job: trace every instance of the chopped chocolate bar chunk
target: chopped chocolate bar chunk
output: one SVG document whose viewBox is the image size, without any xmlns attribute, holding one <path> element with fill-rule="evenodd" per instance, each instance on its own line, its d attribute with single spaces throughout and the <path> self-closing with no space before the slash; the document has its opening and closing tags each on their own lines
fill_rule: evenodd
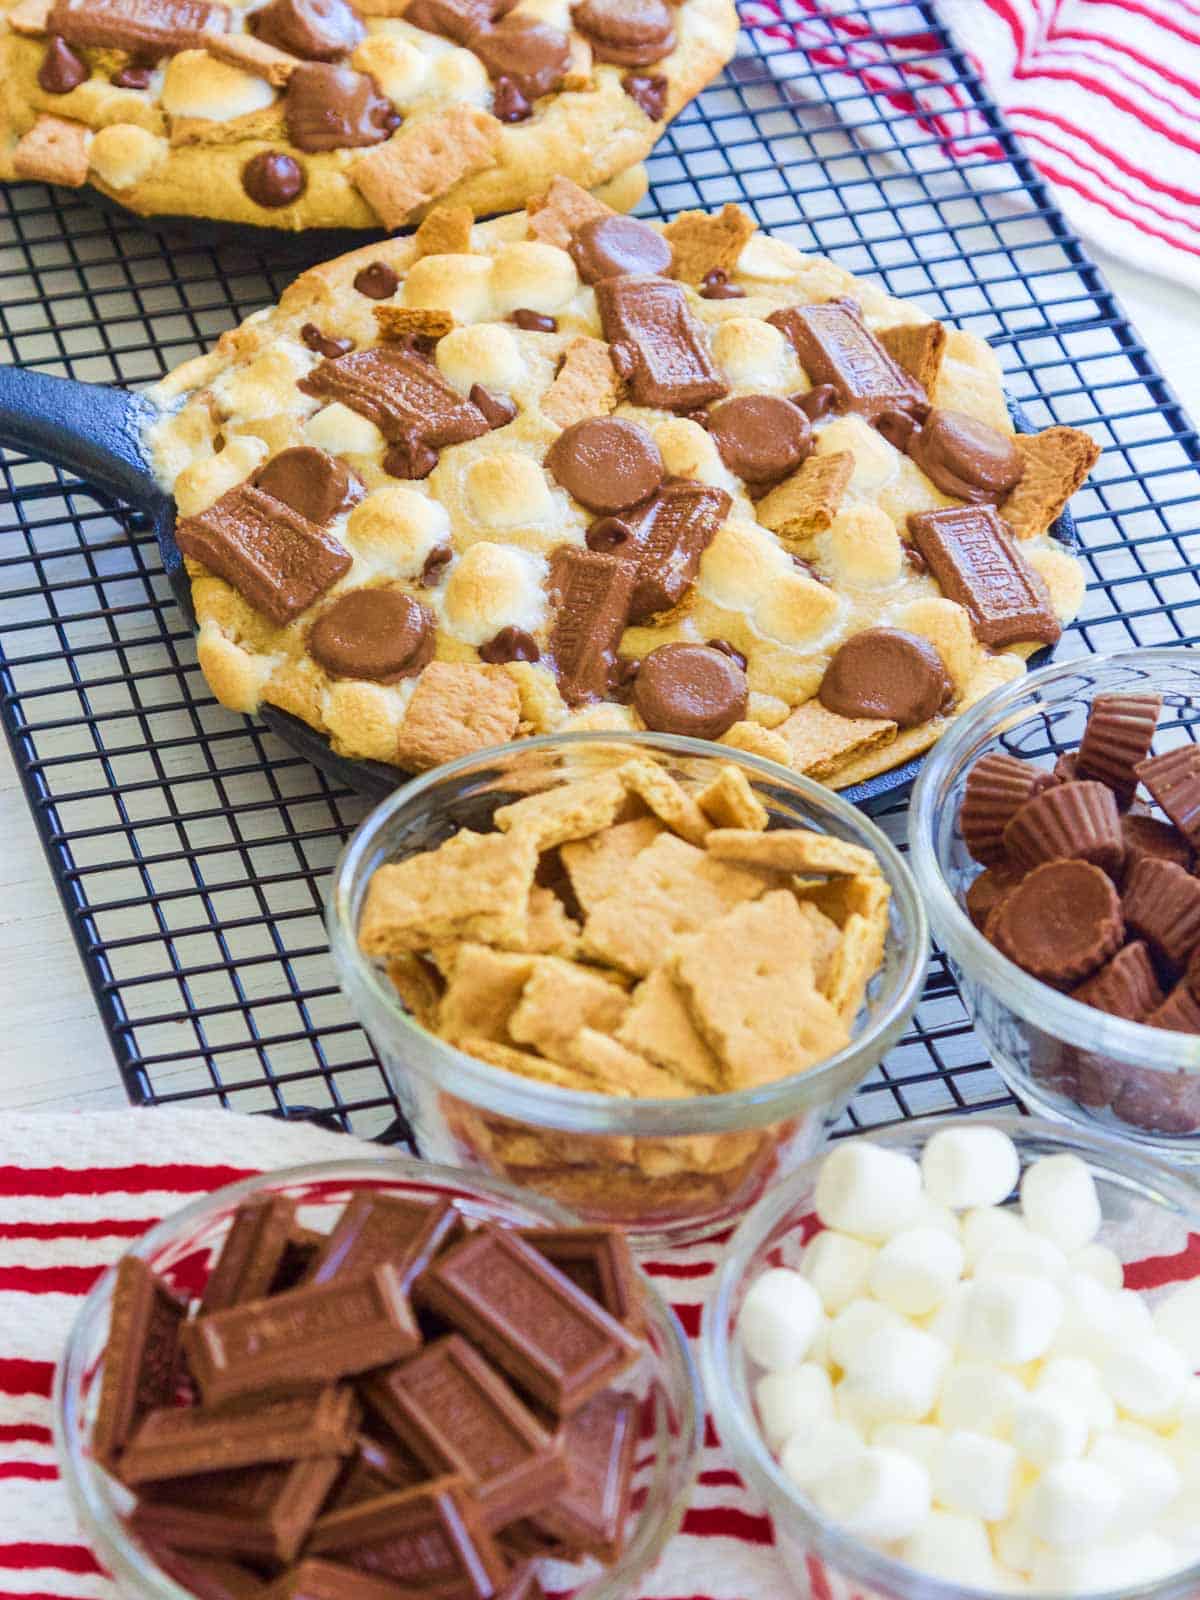
<svg viewBox="0 0 1200 1600">
<path fill-rule="evenodd" d="M 394 1437 L 385 1440 L 365 1432 L 358 1438 L 356 1450 L 345 1469 L 345 1475 L 328 1501 L 327 1509 L 332 1510 L 374 1499 L 382 1495 L 428 1481 L 432 1476 L 410 1450 Z"/>
<path fill-rule="evenodd" d="M 405 22 L 422 30 L 441 35 L 461 45 L 467 45 L 471 38 L 491 23 L 495 11 L 494 0 L 412 0 L 403 13 Z"/>
<path fill-rule="evenodd" d="M 343 0 L 269 0 L 268 4 L 248 16 L 249 26 L 256 36 L 277 48 L 306 60 L 333 62 L 349 54 L 366 37 L 366 30 L 356 11 Z"/>
<path fill-rule="evenodd" d="M 201 1300 L 201 1315 L 247 1301 L 261 1298 L 269 1293 L 283 1262 L 295 1222 L 295 1204 L 284 1196 L 273 1195 L 251 1200 L 238 1207 L 218 1257 L 210 1272 Z"/>
<path fill-rule="evenodd" d="M 237 1556 L 251 1560 L 289 1562 L 294 1560 L 343 1465 L 340 1457 L 333 1455 L 287 1463 L 186 1477 L 142 1486 L 142 1497 L 130 1521 L 137 1534 L 185 1551 Z"/>
<path fill-rule="evenodd" d="M 789 339 L 814 387 L 832 385 L 840 409 L 859 413 L 872 422 L 885 411 L 913 412 L 924 408 L 928 400 L 919 384 L 901 367 L 845 303 L 838 301 L 821 304 L 790 307 L 771 314 L 767 319 Z"/>
<path fill-rule="evenodd" d="M 562 1447 L 569 1474 L 567 1486 L 555 1501 L 532 1517 L 535 1528 L 574 1549 L 587 1550 L 606 1561 L 615 1561 L 623 1550 L 638 1432 L 638 1405 L 632 1395 L 610 1391 L 598 1396 L 562 1426 Z"/>
<path fill-rule="evenodd" d="M 222 1408 L 167 1406 L 150 1412 L 138 1427 L 121 1457 L 116 1471 L 124 1483 L 134 1485 L 268 1463 L 348 1454 L 354 1445 L 361 1408 L 351 1388 L 330 1386 L 291 1397 Z"/>
<path fill-rule="evenodd" d="M 180 1370 L 179 1335 L 187 1310 L 141 1259 L 126 1256 L 118 1266 L 112 1294 L 109 1337 L 101 1379 L 100 1394 L 93 1436 L 93 1448 L 96 1458 L 109 1464 L 122 1451 L 136 1426 L 146 1414 L 171 1402 Z"/>
<path fill-rule="evenodd" d="M 296 446 L 284 450 L 269 460 L 254 476 L 254 485 L 321 526 L 363 498 L 365 490 L 361 481 L 339 458 L 313 446 Z"/>
<path fill-rule="evenodd" d="M 70 45 L 115 49 L 154 60 L 189 49 L 203 47 L 206 35 L 227 31 L 233 13 L 224 5 L 208 4 L 201 0 L 55 0 L 47 22 L 47 32 L 65 39 Z"/>
<path fill-rule="evenodd" d="M 429 1203 L 397 1195 L 359 1193 L 350 1200 L 305 1281 L 313 1286 L 356 1277 L 380 1265 L 392 1267 L 403 1287 L 462 1232 L 462 1216 L 449 1200 Z"/>
<path fill-rule="evenodd" d="M 727 491 L 689 480 L 668 480 L 636 520 L 631 516 L 632 540 L 617 551 L 620 558 L 636 564 L 636 582 L 631 602 L 630 622 L 642 622 L 679 604 L 695 581 L 701 558 L 727 518 L 732 503 Z"/>
<path fill-rule="evenodd" d="M 1135 770 L 1138 778 L 1180 832 L 1194 848 L 1200 848 L 1200 746 L 1186 745 L 1138 763 Z"/>
<path fill-rule="evenodd" d="M 634 1329 L 641 1325 L 640 1297 L 632 1258 L 624 1232 L 614 1227 L 576 1228 L 533 1228 L 521 1230 L 521 1237 L 617 1320 Z"/>
<path fill-rule="evenodd" d="M 634 565 L 620 557 L 563 545 L 551 555 L 548 590 L 554 617 L 548 648 L 564 700 L 569 706 L 605 697 L 616 661 L 619 642 L 628 620 L 636 573 Z"/>
<path fill-rule="evenodd" d="M 492 27 L 480 31 L 471 39 L 471 47 L 494 81 L 505 80 L 530 102 L 559 88 L 570 63 L 571 46 L 569 36 L 559 28 L 530 16 L 510 13 Z"/>
<path fill-rule="evenodd" d="M 323 362 L 298 384 L 304 393 L 329 401 L 338 401 L 371 420 L 390 441 L 398 441 L 414 434 L 426 445 L 437 449 L 484 435 L 490 429 L 486 418 L 478 408 L 462 398 L 429 361 L 394 345 L 360 351 Z"/>
<path fill-rule="evenodd" d="M 614 346 L 614 360 L 625 363 L 631 399 L 640 406 L 677 411 L 691 411 L 727 394 L 727 386 L 712 361 L 703 328 L 690 313 L 683 285 L 657 277 L 619 276 L 600 281 L 595 291 L 605 339 Z"/>
<path fill-rule="evenodd" d="M 989 506 L 948 508 L 909 514 L 907 525 L 911 537 L 946 596 L 965 607 L 979 642 L 997 648 L 1020 642 L 1056 643 L 1062 631 L 1044 584 L 1015 545 L 994 509 Z"/>
<path fill-rule="evenodd" d="M 176 1582 L 200 1600 L 261 1600 L 268 1586 L 259 1575 L 241 1563 L 210 1556 L 179 1552 L 143 1534 L 142 1541 L 158 1565 Z"/>
<path fill-rule="evenodd" d="M 271 1585 L 268 1600 L 398 1600 L 406 1594 L 395 1583 L 338 1562 L 310 1556 L 286 1572 Z M 434 1600 L 435 1590 L 428 1599 Z"/>
<path fill-rule="evenodd" d="M 668 273 L 672 260 L 672 248 L 662 233 L 636 218 L 605 212 L 582 223 L 572 234 L 569 250 L 584 283 L 594 284 L 605 278 L 622 275 L 654 275 Z"/>
</svg>

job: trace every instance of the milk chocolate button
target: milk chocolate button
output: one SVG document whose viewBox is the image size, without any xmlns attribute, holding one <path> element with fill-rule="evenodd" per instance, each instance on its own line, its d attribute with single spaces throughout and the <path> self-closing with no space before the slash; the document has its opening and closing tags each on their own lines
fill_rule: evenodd
<svg viewBox="0 0 1200 1600">
<path fill-rule="evenodd" d="M 811 450 L 811 424 L 803 411 L 786 399 L 765 395 L 747 395 L 728 400 L 717 406 L 708 416 L 708 427 L 723 461 L 731 471 L 749 484 L 766 484 L 777 482 L 799 466 Z"/>
<path fill-rule="evenodd" d="M 908 454 L 942 492 L 971 502 L 998 501 L 1019 482 L 1026 461 L 1010 437 L 965 413 L 934 408 L 920 428 L 912 431 L 907 444 Z"/>
<path fill-rule="evenodd" d="M 617 418 L 590 418 L 570 426 L 555 440 L 546 457 L 546 465 L 558 483 L 589 510 L 612 514 L 641 502 L 658 489 L 666 472 L 659 448 L 648 432 L 637 424 Z"/>
<path fill-rule="evenodd" d="M 572 19 L 579 31 L 586 35 L 598 60 L 628 66 L 644 66 L 659 60 L 674 48 L 675 34 L 671 8 L 664 0 L 581 0 L 572 7 Z"/>
<path fill-rule="evenodd" d="M 938 652 L 926 639 L 903 630 L 883 627 L 861 631 L 847 639 L 832 656 L 818 690 L 819 701 L 829 710 L 849 718 L 877 718 L 895 721 L 901 727 L 916 726 L 935 716 L 952 693 L 952 685 Z"/>
<path fill-rule="evenodd" d="M 558 88 L 568 67 L 570 56 L 570 39 L 558 28 L 530 17 L 514 14 L 505 17 L 497 24 L 472 36 L 471 47 L 494 81 L 504 77 L 525 97 L 531 101 Z"/>
<path fill-rule="evenodd" d="M 411 596 L 397 588 L 354 589 L 338 598 L 318 617 L 309 634 L 309 651 L 316 661 L 337 676 L 388 682 L 416 674 L 432 657 L 436 624 L 433 614 Z"/>
<path fill-rule="evenodd" d="M 270 460 L 259 472 L 254 480 L 257 486 L 322 526 L 347 506 L 362 499 L 365 491 L 360 481 L 341 460 L 316 447 L 296 446 L 285 450 Z"/>
<path fill-rule="evenodd" d="M 266 208 L 275 209 L 290 204 L 304 192 L 306 185 L 306 175 L 297 161 L 289 155 L 281 152 L 265 151 L 251 158 L 242 169 L 242 185 L 248 197 L 257 204 Z"/>
<path fill-rule="evenodd" d="M 643 222 L 625 216 L 605 214 L 588 220 L 574 231 L 570 244 L 570 252 L 582 279 L 590 285 L 604 278 L 625 274 L 664 274 L 669 270 L 672 260 L 672 247 L 661 234 Z"/>
<path fill-rule="evenodd" d="M 249 18 L 251 29 L 263 41 L 307 60 L 334 61 L 350 53 L 365 37 L 365 27 L 345 0 L 273 0 Z"/>
<path fill-rule="evenodd" d="M 704 645 L 673 643 L 658 647 L 643 659 L 633 690 L 634 706 L 651 730 L 715 740 L 745 716 L 748 702 L 748 684 L 744 672 L 729 655 Z"/>
</svg>

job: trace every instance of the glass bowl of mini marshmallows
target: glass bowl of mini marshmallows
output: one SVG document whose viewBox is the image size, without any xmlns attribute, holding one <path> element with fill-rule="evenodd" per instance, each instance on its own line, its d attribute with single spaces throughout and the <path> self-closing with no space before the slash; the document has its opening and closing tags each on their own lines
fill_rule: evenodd
<svg viewBox="0 0 1200 1600">
<path fill-rule="evenodd" d="M 796 1591 L 825 1599 L 946 1600 L 960 1594 L 1114 1595 L 1180 1600 L 1200 1591 L 1200 1194 L 1194 1184 L 1113 1140 L 1010 1114 L 930 1119 L 839 1142 L 780 1184 L 743 1220 L 726 1252 L 704 1319 L 702 1370 L 718 1433 L 772 1516 L 780 1557 Z"/>
</svg>

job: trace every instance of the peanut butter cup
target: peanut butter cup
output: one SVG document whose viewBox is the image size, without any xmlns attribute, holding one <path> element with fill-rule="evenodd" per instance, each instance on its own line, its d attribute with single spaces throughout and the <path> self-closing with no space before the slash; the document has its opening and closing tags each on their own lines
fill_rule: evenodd
<svg viewBox="0 0 1200 1600">
<path fill-rule="evenodd" d="M 1125 932 L 1120 901 L 1113 883 L 1098 866 L 1080 859 L 1053 859 L 1035 868 L 1004 898 L 988 920 L 987 934 L 1004 954 L 1036 978 L 1059 987 L 1078 983 L 1108 960 L 1120 947 Z"/>
</svg>

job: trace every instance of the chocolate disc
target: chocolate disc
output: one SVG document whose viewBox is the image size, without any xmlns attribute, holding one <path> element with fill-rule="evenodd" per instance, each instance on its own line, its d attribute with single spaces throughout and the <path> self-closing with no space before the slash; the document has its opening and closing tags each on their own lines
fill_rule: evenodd
<svg viewBox="0 0 1200 1600">
<path fill-rule="evenodd" d="M 883 627 L 864 630 L 843 642 L 829 662 L 818 690 L 819 701 L 829 710 L 846 717 L 888 719 L 903 727 L 921 725 L 939 712 L 953 688 L 939 653 L 925 638 L 899 629 Z"/>
<path fill-rule="evenodd" d="M 302 167 L 292 156 L 281 152 L 265 151 L 253 157 L 243 167 L 241 176 L 243 188 L 248 197 L 257 204 L 266 208 L 275 209 L 290 204 L 302 194 L 306 187 L 306 176 Z"/>
<path fill-rule="evenodd" d="M 629 66 L 644 66 L 659 60 L 674 48 L 675 34 L 671 8 L 664 0 L 580 0 L 572 7 L 572 19 L 576 27 L 589 38 L 597 60 Z"/>
<path fill-rule="evenodd" d="M 967 414 L 936 408 L 930 411 L 923 425 L 911 433 L 906 448 L 912 459 L 942 492 L 973 502 L 997 501 L 1016 485 L 1024 471 L 1025 459 L 1010 437 Z"/>
<path fill-rule="evenodd" d="M 619 215 L 604 214 L 589 220 L 575 230 L 570 243 L 570 251 L 583 282 L 592 284 L 604 278 L 625 274 L 656 275 L 665 273 L 670 269 L 673 254 L 670 244 L 659 232 L 637 219 Z"/>
<path fill-rule="evenodd" d="M 471 48 L 483 63 L 492 79 L 506 78 L 530 101 L 555 90 L 561 83 L 570 61 L 570 39 L 558 28 L 530 17 L 514 14 L 506 17 L 494 27 L 484 29 L 472 37 Z"/>
<path fill-rule="evenodd" d="M 285 450 L 270 460 L 257 474 L 254 481 L 259 488 L 319 524 L 324 525 L 340 511 L 363 498 L 363 485 L 341 460 L 316 447 L 296 446 Z"/>
<path fill-rule="evenodd" d="M 436 624 L 433 614 L 411 596 L 397 588 L 356 589 L 341 596 L 323 611 L 309 631 L 308 645 L 311 656 L 334 675 L 388 683 L 418 673 L 432 657 Z"/>
<path fill-rule="evenodd" d="M 334 61 L 350 53 L 365 38 L 366 30 L 356 13 L 342 0 L 271 0 L 270 4 L 250 16 L 249 25 L 259 39 L 306 60 Z"/>
<path fill-rule="evenodd" d="M 767 484 L 779 481 L 800 465 L 811 449 L 811 424 L 802 410 L 785 398 L 763 395 L 749 395 L 730 399 L 717 406 L 707 417 L 708 427 L 725 466 L 749 484 Z"/>
<path fill-rule="evenodd" d="M 745 716 L 748 702 L 748 686 L 745 674 L 729 654 L 703 645 L 672 643 L 657 648 L 644 657 L 633 688 L 634 705 L 649 729 L 711 740 L 717 739 Z"/>
<path fill-rule="evenodd" d="M 547 455 L 546 464 L 556 481 L 589 510 L 613 514 L 643 501 L 659 488 L 666 470 L 657 444 L 647 431 L 635 423 L 615 418 L 590 418 L 567 427 L 554 442 Z"/>
</svg>

